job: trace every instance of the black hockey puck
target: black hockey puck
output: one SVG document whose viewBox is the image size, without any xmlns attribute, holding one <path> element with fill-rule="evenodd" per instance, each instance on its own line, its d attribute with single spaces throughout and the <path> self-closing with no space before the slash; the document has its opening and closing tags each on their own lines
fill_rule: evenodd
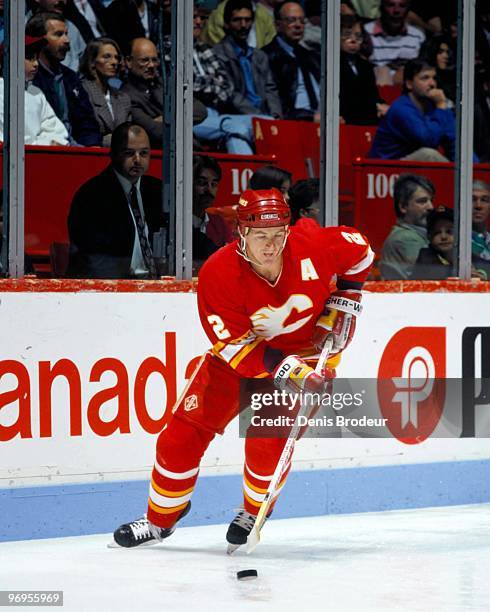
<svg viewBox="0 0 490 612">
<path fill-rule="evenodd" d="M 257 570 L 253 569 L 249 569 L 247 570 L 242 570 L 237 572 L 237 579 L 240 580 L 249 580 L 254 579 L 258 577 L 258 573 Z"/>
</svg>

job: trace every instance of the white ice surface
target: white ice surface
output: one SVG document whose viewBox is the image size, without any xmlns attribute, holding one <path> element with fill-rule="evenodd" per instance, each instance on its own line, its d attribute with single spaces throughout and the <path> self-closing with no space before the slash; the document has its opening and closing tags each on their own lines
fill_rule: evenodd
<svg viewBox="0 0 490 612">
<path fill-rule="evenodd" d="M 23 590 L 64 590 L 64 610 L 111 611 L 221 611 L 234 612 L 242 610 L 362 612 L 394 610 L 444 612 L 490 609 L 490 504 L 270 521 L 264 529 L 262 542 L 250 557 L 239 551 L 232 557 L 225 555 L 225 525 L 181 528 L 162 545 L 131 550 L 107 548 L 108 535 L 4 543 L 0 544 L 0 589 Z M 257 568 L 259 576 L 255 581 L 239 582 L 236 578 L 237 570 Z"/>
</svg>

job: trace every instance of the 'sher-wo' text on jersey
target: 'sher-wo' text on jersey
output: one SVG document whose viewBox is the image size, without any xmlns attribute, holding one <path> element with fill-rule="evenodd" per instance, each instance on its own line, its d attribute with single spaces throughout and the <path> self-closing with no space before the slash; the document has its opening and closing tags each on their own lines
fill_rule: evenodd
<svg viewBox="0 0 490 612">
<path fill-rule="evenodd" d="M 198 306 L 202 325 L 213 346 L 213 353 L 243 377 L 267 377 L 263 360 L 266 346 L 280 350 L 285 354 L 299 354 L 305 356 L 314 352 L 311 343 L 314 327 L 335 284 L 335 278 L 358 282 L 365 282 L 374 256 L 366 238 L 355 229 L 346 226 L 326 228 L 313 227 L 310 223 L 302 229 L 301 225 L 292 227 L 283 254 L 283 266 L 280 276 L 273 284 L 258 275 L 247 261 L 237 253 L 237 242 L 227 245 L 211 256 L 201 270 L 198 283 Z"/>
</svg>

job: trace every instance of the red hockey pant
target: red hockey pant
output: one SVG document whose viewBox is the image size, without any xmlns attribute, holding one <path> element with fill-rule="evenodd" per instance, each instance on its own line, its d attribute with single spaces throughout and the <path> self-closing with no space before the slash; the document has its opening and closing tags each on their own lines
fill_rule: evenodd
<svg viewBox="0 0 490 612">
<path fill-rule="evenodd" d="M 151 480 L 148 507 L 148 518 L 153 524 L 167 528 L 173 525 L 190 499 L 198 476 L 201 458 L 216 434 L 223 432 L 229 422 L 239 413 L 239 376 L 225 363 L 208 353 L 198 367 L 174 409 L 174 414 L 167 426 L 160 434 L 157 441 L 156 458 Z M 247 438 L 245 442 L 245 462 L 243 476 L 244 509 L 253 514 L 257 513 L 268 487 L 286 440 L 267 438 Z M 289 465 L 282 479 L 278 492 L 284 483 L 290 467 Z"/>
</svg>

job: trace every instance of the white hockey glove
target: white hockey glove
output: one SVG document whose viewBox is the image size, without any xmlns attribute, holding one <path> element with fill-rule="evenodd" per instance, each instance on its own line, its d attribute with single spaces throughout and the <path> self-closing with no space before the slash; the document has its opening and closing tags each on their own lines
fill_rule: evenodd
<svg viewBox="0 0 490 612">
<path fill-rule="evenodd" d="M 323 377 L 319 375 L 302 359 L 298 356 L 294 355 L 290 355 L 284 359 L 278 364 L 273 373 L 274 384 L 279 390 L 294 393 L 306 392 L 309 393 L 324 393 L 325 389 L 325 381 Z"/>
<path fill-rule="evenodd" d="M 318 318 L 312 340 L 313 344 L 317 350 L 321 350 L 328 334 L 332 333 L 334 338 L 332 354 L 342 352 L 350 343 L 355 332 L 357 316 L 361 314 L 362 310 L 361 302 L 362 296 L 361 291 L 350 290 L 339 290 L 333 293 L 327 300 L 323 314 Z"/>
</svg>

